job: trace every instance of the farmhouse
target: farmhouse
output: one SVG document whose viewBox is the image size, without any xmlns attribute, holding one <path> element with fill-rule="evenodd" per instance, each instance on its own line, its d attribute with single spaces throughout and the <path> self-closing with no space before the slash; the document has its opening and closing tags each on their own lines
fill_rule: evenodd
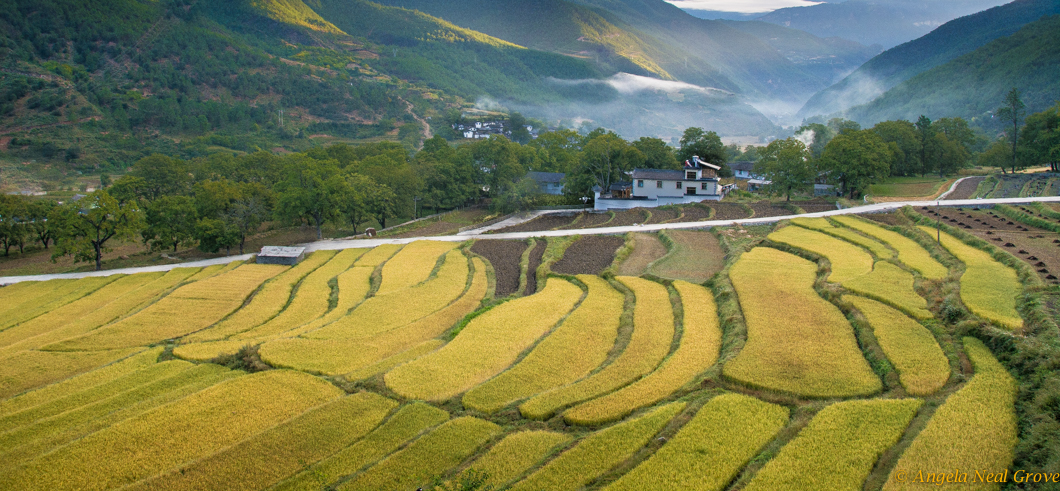
<svg viewBox="0 0 1060 491">
<path fill-rule="evenodd" d="M 695 155 L 690 161 L 686 161 L 682 170 L 646 169 L 634 169 L 630 174 L 629 195 L 621 191 L 617 192 L 613 189 L 609 189 L 609 194 L 603 195 L 595 188 L 596 210 L 602 210 L 615 208 L 620 209 L 639 207 L 654 207 L 672 204 L 692 203 L 708 200 L 720 200 L 723 196 L 723 189 L 719 186 L 718 171 L 720 167 L 701 160 Z"/>
<path fill-rule="evenodd" d="M 298 264 L 305 256 L 305 247 L 300 247 L 264 246 L 256 257 L 257 264 L 269 264 L 292 265 Z"/>
</svg>

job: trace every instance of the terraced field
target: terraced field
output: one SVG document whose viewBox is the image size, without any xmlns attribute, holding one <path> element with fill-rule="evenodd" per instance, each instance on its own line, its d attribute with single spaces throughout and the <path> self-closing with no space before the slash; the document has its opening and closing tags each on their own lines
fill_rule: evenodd
<svg viewBox="0 0 1060 491">
<path fill-rule="evenodd" d="M 0 287 L 0 489 L 268 489 L 272 490 L 377 489 L 647 490 L 698 489 L 718 490 L 923 489 L 900 478 L 907 469 L 1004 471 L 1036 465 L 1018 450 L 1026 405 L 1037 400 L 994 356 L 972 332 L 995 345 L 1015 333 L 1030 339 L 1041 331 L 1037 304 L 1023 299 L 1042 289 L 1037 277 L 966 241 L 943 233 L 940 247 L 921 241 L 924 230 L 885 226 L 857 218 L 795 220 L 793 225 L 698 231 L 560 241 L 419 242 L 312 254 L 296 267 L 244 264 Z M 652 221 L 675 220 L 707 208 L 681 207 L 652 214 Z M 643 209 L 604 215 L 610 220 L 645 219 Z M 720 203 L 717 213 L 748 215 L 743 205 Z M 630 253 L 611 275 L 615 253 Z"/>
</svg>

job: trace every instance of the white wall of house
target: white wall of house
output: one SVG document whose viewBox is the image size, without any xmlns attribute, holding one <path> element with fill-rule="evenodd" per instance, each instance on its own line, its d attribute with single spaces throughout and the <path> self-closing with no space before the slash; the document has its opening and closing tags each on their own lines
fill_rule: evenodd
<svg viewBox="0 0 1060 491">
<path fill-rule="evenodd" d="M 636 179 L 633 183 L 633 196 L 654 199 L 662 197 L 681 197 L 687 195 L 687 188 L 691 187 L 695 188 L 695 195 L 718 195 L 717 181 L 676 181 L 670 180 Z"/>
</svg>

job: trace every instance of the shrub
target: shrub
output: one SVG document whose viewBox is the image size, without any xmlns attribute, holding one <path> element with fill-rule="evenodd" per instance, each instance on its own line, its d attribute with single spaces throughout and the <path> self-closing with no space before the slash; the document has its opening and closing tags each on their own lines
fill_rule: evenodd
<svg viewBox="0 0 1060 491">
<path fill-rule="evenodd" d="M 610 491 L 635 490 L 666 490 L 679 489 L 721 491 L 730 483 L 740 471 L 788 422 L 788 408 L 768 403 L 747 396 L 729 393 L 713 398 L 697 412 L 694 418 L 682 427 L 674 437 L 650 457 L 606 489 Z"/>
<path fill-rule="evenodd" d="M 811 397 L 844 397 L 873 394 L 883 386 L 862 355 L 850 324 L 838 308 L 821 298 L 813 289 L 817 266 L 807 260 L 770 248 L 758 247 L 742 255 L 730 271 L 730 277 L 738 295 L 747 326 L 747 343 L 735 358 L 723 367 L 724 376 L 746 384 Z"/>
</svg>

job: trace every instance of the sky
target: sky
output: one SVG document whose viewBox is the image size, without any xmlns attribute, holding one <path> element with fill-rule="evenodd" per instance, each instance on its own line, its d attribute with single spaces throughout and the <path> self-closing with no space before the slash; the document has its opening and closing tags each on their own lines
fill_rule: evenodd
<svg viewBox="0 0 1060 491">
<path fill-rule="evenodd" d="M 807 6 L 816 4 L 821 2 L 802 0 L 665 0 L 682 9 L 704 10 L 747 13 L 763 13 L 786 7 Z"/>
</svg>

